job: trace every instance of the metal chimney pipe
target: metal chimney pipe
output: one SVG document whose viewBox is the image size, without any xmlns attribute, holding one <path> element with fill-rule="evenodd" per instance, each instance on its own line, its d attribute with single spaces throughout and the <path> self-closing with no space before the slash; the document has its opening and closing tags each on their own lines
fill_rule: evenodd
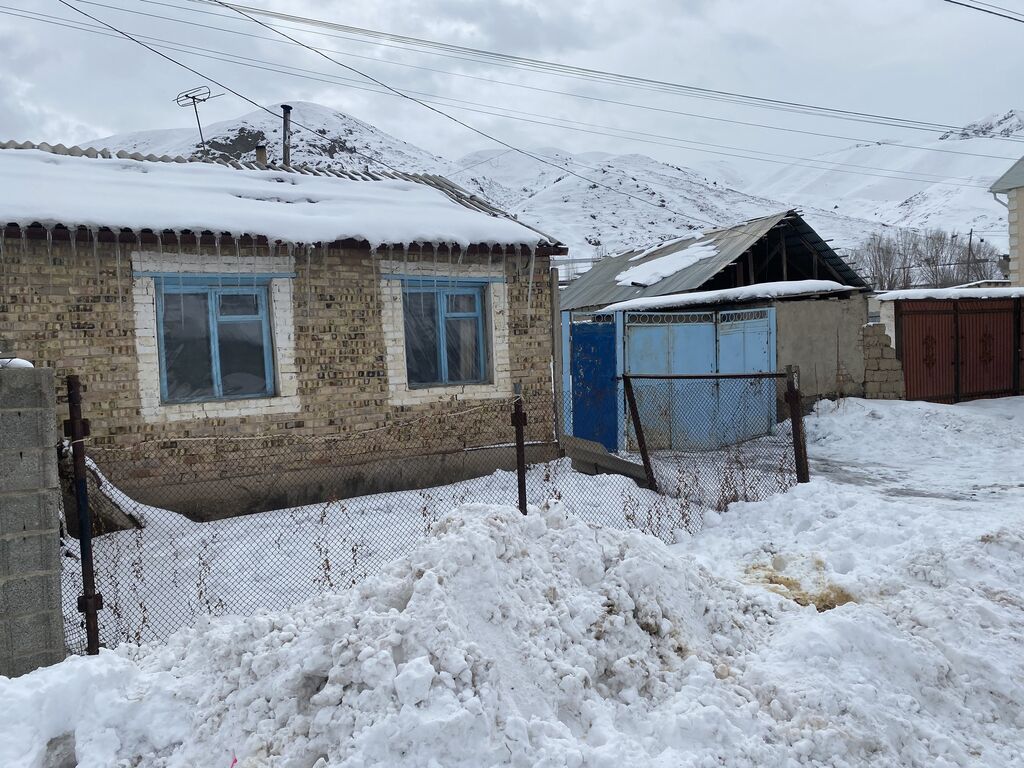
<svg viewBox="0 0 1024 768">
<path fill-rule="evenodd" d="M 267 147 L 264 145 L 258 145 L 255 149 L 255 159 L 258 164 L 266 166 L 268 163 Z"/>
<path fill-rule="evenodd" d="M 283 104 L 281 106 L 283 114 L 283 164 L 290 167 L 290 133 L 291 119 L 290 114 L 292 109 L 291 105 Z"/>
</svg>

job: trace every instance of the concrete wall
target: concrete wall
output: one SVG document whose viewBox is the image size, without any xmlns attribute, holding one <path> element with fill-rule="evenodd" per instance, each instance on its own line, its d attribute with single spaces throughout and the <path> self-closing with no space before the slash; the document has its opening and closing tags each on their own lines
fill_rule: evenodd
<svg viewBox="0 0 1024 768">
<path fill-rule="evenodd" d="M 77 372 L 82 377 L 85 416 L 91 420 L 90 453 L 117 486 L 135 493 L 157 484 L 205 484 L 211 477 L 229 486 L 233 478 L 270 473 L 286 474 L 305 465 L 304 444 L 328 439 L 347 449 L 333 451 L 338 463 L 379 455 L 382 461 L 394 461 L 393 447 L 422 455 L 512 441 L 507 411 L 496 415 L 482 406 L 508 404 L 513 383 L 521 383 L 529 416 L 528 441 L 549 440 L 553 431 L 550 294 L 547 288 L 548 258 L 537 257 L 531 279 L 528 254 L 418 250 L 371 253 L 368 249 L 330 247 L 293 251 L 253 246 L 174 244 L 152 245 L 131 241 L 91 243 L 82 232 L 73 247 L 56 232 L 51 247 L 44 238 L 11 236 L 8 231 L 0 304 L 13 352 L 64 375 Z M 294 273 L 294 277 L 272 281 L 271 294 L 278 397 L 169 406 L 159 402 L 153 288 L 152 271 L 191 273 Z M 443 283 L 448 276 L 492 274 L 498 285 L 491 288 L 493 385 L 410 391 L 396 375 L 395 358 L 404 358 L 395 308 L 392 272 L 435 276 Z M 195 439 L 217 439 L 218 451 L 198 451 Z M 467 416 L 441 422 L 455 413 Z"/>
<path fill-rule="evenodd" d="M 12 677 L 61 660 L 65 656 L 60 587 L 59 536 L 58 532 L 60 495 L 58 484 L 54 408 L 55 399 L 53 370 L 0 368 L 0 535 L 0 675 Z"/>
<path fill-rule="evenodd" d="M 788 365 L 799 367 L 801 392 L 805 400 L 816 400 L 824 397 L 863 396 L 865 363 L 860 331 L 867 321 L 867 297 L 860 293 L 845 299 L 782 301 L 776 303 L 777 345 L 778 369 L 783 370 Z"/>
</svg>

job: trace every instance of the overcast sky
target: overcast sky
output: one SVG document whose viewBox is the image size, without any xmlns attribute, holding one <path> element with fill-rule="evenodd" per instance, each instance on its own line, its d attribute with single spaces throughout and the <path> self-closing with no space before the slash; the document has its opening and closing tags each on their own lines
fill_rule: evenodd
<svg viewBox="0 0 1024 768">
<path fill-rule="evenodd" d="M 771 98 L 959 125 L 1019 106 L 1024 54 L 1024 26 L 937 0 L 714 0 L 317 0 L 246 0 L 252 5 L 359 27 L 668 81 Z M 270 19 L 304 41 L 336 52 L 339 59 L 401 89 L 472 102 L 475 110 L 517 110 L 516 117 L 548 121 L 558 118 L 657 135 L 653 137 L 614 138 L 445 106 L 452 114 L 502 138 L 524 146 L 643 153 L 671 162 L 700 164 L 728 158 L 671 145 L 687 140 L 804 157 L 851 143 L 613 105 L 510 85 L 530 86 L 696 114 L 839 134 L 849 138 L 925 140 L 929 134 L 794 114 L 496 66 L 375 43 L 361 35 L 325 36 L 314 28 Z M 77 143 L 114 133 L 194 125 L 194 115 L 173 102 L 175 94 L 205 81 L 133 43 L 80 30 L 91 22 L 55 0 L 6 0 L 9 5 L 37 18 L 19 18 L 0 8 L 0 139 Z M 79 8 L 129 32 L 210 50 L 167 53 L 260 103 L 301 100 L 320 102 L 374 124 L 399 137 L 451 158 L 494 145 L 413 103 L 352 87 L 357 76 L 222 8 L 189 0 L 70 0 Z M 204 123 L 252 112 L 252 107 L 229 93 L 201 107 Z M 204 57 L 230 55 L 308 70 L 304 78 Z M 772 168 L 749 159 L 739 164 L 755 171 Z M 73 25 L 74 29 L 40 21 L 39 15 Z"/>
</svg>

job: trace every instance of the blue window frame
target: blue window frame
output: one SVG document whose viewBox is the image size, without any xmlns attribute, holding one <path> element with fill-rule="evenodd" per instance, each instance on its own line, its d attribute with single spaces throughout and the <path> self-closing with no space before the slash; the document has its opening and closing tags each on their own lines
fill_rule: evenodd
<svg viewBox="0 0 1024 768">
<path fill-rule="evenodd" d="M 486 306 L 486 283 L 455 281 L 440 286 L 432 281 L 405 280 L 403 284 L 403 309 L 408 383 L 412 387 L 419 387 L 483 383 L 489 380 L 487 337 L 485 330 Z"/>
<path fill-rule="evenodd" d="M 177 403 L 267 397 L 275 395 L 271 329 L 268 308 L 268 278 L 231 276 L 174 276 L 156 278 L 157 308 L 157 331 L 160 360 L 161 400 L 167 403 Z"/>
</svg>

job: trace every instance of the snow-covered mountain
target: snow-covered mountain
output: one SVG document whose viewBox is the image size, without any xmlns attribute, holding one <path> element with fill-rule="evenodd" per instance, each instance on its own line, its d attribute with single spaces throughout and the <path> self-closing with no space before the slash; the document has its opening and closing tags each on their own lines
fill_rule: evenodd
<svg viewBox="0 0 1024 768">
<path fill-rule="evenodd" d="M 336 110 L 312 103 L 293 102 L 293 122 L 313 130 L 292 129 L 292 162 L 343 169 L 380 169 L 379 160 L 398 170 L 441 174 L 568 244 L 574 262 L 679 235 L 682 230 L 724 225 L 787 208 L 800 208 L 809 222 L 838 248 L 854 248 L 871 234 L 891 226 L 976 231 L 1003 249 L 1006 243 L 1006 212 L 987 192 L 987 185 L 1011 165 L 1017 153 L 1014 137 L 1024 138 L 1024 113 L 1013 111 L 981 120 L 957 132 L 909 143 L 874 143 L 855 146 L 817 157 L 818 168 L 796 165 L 753 178 L 723 163 L 705 166 L 705 171 L 668 164 L 640 154 L 570 153 L 551 147 L 529 150 L 544 162 L 509 150 L 490 150 L 472 153 L 454 161 L 440 157 Z M 281 126 L 278 117 L 261 111 L 204 127 L 208 150 L 213 156 L 253 160 L 257 144 L 266 144 L 270 160 L 280 160 Z M 182 128 L 110 136 L 90 142 L 91 146 L 159 154 L 197 156 L 201 149 L 195 129 Z M 890 178 L 884 170 L 891 169 L 918 181 Z"/>
<path fill-rule="evenodd" d="M 852 217 L 906 228 L 935 228 L 965 232 L 972 228 L 1003 249 L 1007 239 L 1006 211 L 986 190 L 993 180 L 1006 171 L 1024 151 L 1024 112 L 1014 110 L 969 124 L 959 131 L 911 142 L 862 144 L 819 156 L 816 160 L 832 167 L 824 169 L 793 166 L 745 181 L 742 188 L 777 199 L 796 200 L 806 206 L 827 207 Z M 910 179 L 892 178 L 884 170 L 865 170 L 851 166 L 865 166 L 869 169 L 890 169 Z"/>
<path fill-rule="evenodd" d="M 454 169 L 451 163 L 416 146 L 396 138 L 367 123 L 325 106 L 306 102 L 290 102 L 292 108 L 291 163 L 348 170 L 380 169 L 379 159 L 400 171 L 445 174 Z M 282 120 L 266 111 L 258 110 L 237 118 L 204 126 L 203 130 L 209 156 L 254 161 L 256 146 L 266 145 L 270 162 L 281 162 Z M 103 137 L 87 143 L 94 147 L 171 156 L 199 157 L 202 149 L 196 127 L 154 130 Z M 280 113 L 282 104 L 272 104 L 269 108 Z"/>
</svg>

